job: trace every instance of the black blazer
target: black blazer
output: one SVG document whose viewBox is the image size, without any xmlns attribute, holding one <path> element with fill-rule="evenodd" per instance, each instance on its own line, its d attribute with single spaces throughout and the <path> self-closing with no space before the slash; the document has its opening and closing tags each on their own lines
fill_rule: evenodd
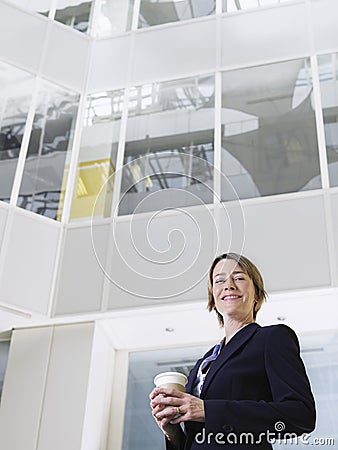
<svg viewBox="0 0 338 450">
<path fill-rule="evenodd" d="M 300 354 L 298 339 L 292 329 L 285 325 L 275 325 L 262 327 L 253 322 L 237 332 L 213 362 L 206 377 L 201 394 L 205 409 L 205 423 L 185 422 L 186 438 L 181 442 L 180 450 L 218 450 L 227 448 L 246 449 L 273 449 L 268 439 L 283 437 L 284 433 L 294 433 L 298 435 L 311 432 L 314 428 L 316 418 L 315 405 L 309 381 Z M 196 364 L 189 375 L 186 391 L 191 394 L 201 360 L 212 354 L 212 348 Z M 174 448 L 167 440 L 166 445 L 168 450 Z M 270 434 L 267 440 L 268 430 Z M 249 433 L 246 437 L 243 433 Z"/>
</svg>

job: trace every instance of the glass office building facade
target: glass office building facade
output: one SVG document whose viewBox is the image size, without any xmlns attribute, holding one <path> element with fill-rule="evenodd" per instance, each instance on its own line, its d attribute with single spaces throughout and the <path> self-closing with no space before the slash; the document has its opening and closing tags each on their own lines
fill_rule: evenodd
<svg viewBox="0 0 338 450">
<path fill-rule="evenodd" d="M 20 151 L 25 154 L 25 164 L 16 205 L 60 221 L 77 116 L 82 118 L 78 133 L 81 137 L 71 214 L 71 220 L 90 218 L 94 200 L 104 186 L 106 192 L 102 207 L 95 211 L 109 217 L 111 213 L 112 195 L 119 141 L 123 143 L 123 160 L 124 170 L 120 196 L 124 197 L 119 214 L 132 214 L 136 206 L 148 193 L 155 190 L 176 187 L 190 189 L 206 203 L 212 203 L 214 152 L 221 155 L 220 169 L 235 189 L 240 199 L 282 194 L 322 188 L 318 131 L 324 127 L 327 165 L 321 168 L 329 173 L 329 187 L 337 187 L 337 123 L 334 112 L 337 89 L 336 53 L 317 56 L 314 69 L 309 57 L 221 72 L 216 92 L 215 73 L 133 86 L 127 89 L 88 93 L 83 101 L 81 115 L 79 109 L 80 94 L 47 81 L 37 81 L 32 74 L 5 63 L 1 63 L 3 93 L 1 99 L 1 164 L 3 175 L 1 179 L 1 201 L 10 201 Z M 220 194 L 221 200 L 228 201 L 227 183 L 223 183 Z M 314 94 L 313 77 L 318 81 L 320 96 L 317 101 Z M 121 137 L 121 121 L 124 111 L 126 116 L 125 134 Z M 27 125 L 28 111 L 33 108 L 34 119 Z M 22 146 L 25 129 L 28 137 L 28 148 Z M 215 96 L 222 99 L 215 111 Z M 181 158 L 182 154 L 191 156 L 190 166 L 187 157 Z M 34 108 L 32 94 L 35 89 Z M 220 126 L 215 125 L 220 117 Z M 215 128 L 220 135 L 215 137 Z M 323 121 L 318 126 L 316 120 Z"/>
<path fill-rule="evenodd" d="M 92 213 L 104 217 L 112 216 L 113 196 L 119 204 L 118 215 L 159 209 L 155 201 L 148 205 L 144 198 L 155 191 L 176 188 L 188 190 L 192 195 L 183 202 L 185 206 L 214 203 L 213 192 L 223 201 L 233 200 L 233 188 L 240 199 L 254 198 L 333 187 L 338 185 L 336 146 L 337 124 L 334 111 L 337 94 L 337 53 L 311 52 L 300 58 L 279 47 L 271 61 L 264 63 L 260 60 L 235 64 L 231 49 L 228 57 L 225 34 L 242 15 L 249 18 L 260 9 L 274 21 L 286 14 L 298 14 L 301 8 L 314 9 L 324 2 L 315 1 L 293 2 L 223 1 L 193 2 L 113 1 L 82 2 L 60 0 L 49 4 L 29 1 L 19 6 L 42 14 L 51 28 L 55 21 L 95 38 L 91 61 L 82 61 L 84 73 L 91 66 L 87 75 L 85 90 L 74 90 L 65 85 L 55 83 L 7 62 L 1 62 L 1 165 L 0 200 L 60 221 L 90 220 Z M 198 24 L 205 35 L 205 40 L 214 52 L 214 70 L 183 69 L 171 67 L 170 78 L 150 80 L 147 66 L 158 65 L 154 70 L 155 76 L 161 64 L 147 54 L 151 39 L 158 39 L 154 54 L 165 52 L 170 31 L 198 33 Z M 117 51 L 107 66 L 117 64 L 126 70 L 122 81 L 118 68 L 115 80 L 113 67 L 110 76 L 99 75 L 112 47 Z M 311 49 L 311 34 L 303 35 L 299 28 L 299 37 L 305 49 Z M 220 186 L 214 183 L 213 166 L 225 176 Z M 65 196 L 71 196 L 71 205 L 62 217 Z M 185 55 L 194 61 L 198 59 L 198 48 L 193 47 L 194 54 Z M 25 161 L 23 168 L 16 169 L 20 153 Z M 101 33 L 102 23 L 109 23 L 109 32 Z M 113 173 L 123 169 L 122 183 Z M 144 52 L 144 68 L 138 58 L 138 52 Z M 210 34 L 209 26 L 217 26 L 218 34 Z M 168 55 L 180 62 L 182 55 Z M 137 78 L 149 80 L 141 83 L 132 82 Z M 172 193 L 180 206 L 179 194 Z M 104 83 L 106 90 L 94 88 Z M 309 25 L 303 17 L 302 28 Z M 74 145 L 76 157 L 71 157 Z M 203 59 L 198 66 L 204 68 Z M 174 207 L 175 200 L 167 204 Z M 142 200 L 143 206 L 135 210 Z"/>
</svg>

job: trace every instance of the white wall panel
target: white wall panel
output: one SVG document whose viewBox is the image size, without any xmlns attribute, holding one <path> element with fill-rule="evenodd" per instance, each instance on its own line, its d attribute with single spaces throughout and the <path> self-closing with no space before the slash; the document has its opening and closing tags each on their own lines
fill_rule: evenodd
<svg viewBox="0 0 338 450">
<path fill-rule="evenodd" d="M 262 272 L 268 291 L 282 291 L 330 286 L 330 275 L 323 198 L 319 196 L 296 199 L 287 199 L 280 201 L 266 201 L 256 204 L 249 202 L 243 205 L 246 223 L 244 254 L 255 261 Z"/>
<path fill-rule="evenodd" d="M 17 10 L 16 8 L 4 3 L 0 3 L 0 59 L 4 60 L 34 71 L 38 69 L 44 45 L 48 23 L 47 19 L 41 16 L 35 16 L 32 14 Z"/>
<path fill-rule="evenodd" d="M 0 412 L 0 424 L 1 448 L 11 450 L 32 450 L 37 448 L 37 441 L 45 386 L 48 367 L 48 357 L 51 343 L 52 329 L 48 327 L 13 331 L 11 344 L 3 390 Z"/>
<path fill-rule="evenodd" d="M 63 255 L 61 260 L 59 280 L 58 281 L 58 291 L 56 296 L 55 315 L 59 315 L 73 313 L 78 313 L 101 310 L 102 290 L 104 275 L 97 261 L 92 244 L 91 228 L 88 226 L 79 228 L 68 228 L 66 233 Z M 108 225 L 98 225 L 94 227 L 94 233 L 95 249 L 103 260 L 105 260 L 109 227 Z"/>
<path fill-rule="evenodd" d="M 46 314 L 49 306 L 49 300 L 52 284 L 53 273 L 56 262 L 57 249 L 61 224 L 57 222 L 40 218 L 36 215 L 28 214 L 17 209 L 9 220 L 12 220 L 6 245 L 3 256 L 6 261 L 0 274 L 0 289 L 1 293 L 0 300 L 6 303 L 23 307 L 24 309 Z"/>
<path fill-rule="evenodd" d="M 257 8 L 257 9 L 223 17 L 222 22 L 222 67 L 241 65 L 258 64 L 270 61 L 292 59 L 305 54 L 309 54 L 311 46 L 310 45 L 309 29 L 307 21 L 308 16 L 306 5 L 301 3 L 287 4 L 279 8 L 263 9 Z"/>
<path fill-rule="evenodd" d="M 207 273 L 210 263 L 213 258 L 216 235 L 216 227 L 212 211 L 204 207 L 177 211 L 171 214 L 156 215 L 150 214 L 134 215 L 131 222 L 125 220 L 119 221 L 114 233 L 115 244 L 110 252 L 112 256 L 112 264 L 108 274 L 111 280 L 109 302 L 108 308 L 150 305 L 175 301 L 205 299 L 207 292 Z"/>
<path fill-rule="evenodd" d="M 114 350 L 102 326 L 97 321 L 95 328 L 92 350 L 90 371 L 88 385 L 82 440 L 81 450 L 106 449 L 106 439 L 108 431 L 108 425 L 111 397 L 114 358 L 115 354 Z"/>
<path fill-rule="evenodd" d="M 125 85 L 128 78 L 128 64 L 130 56 L 131 40 L 130 33 L 129 35 L 114 38 L 99 40 L 95 41 L 93 45 L 92 60 L 89 75 L 88 88 L 89 92 L 97 92 L 103 90 L 109 90 L 115 87 L 120 87 Z"/>
<path fill-rule="evenodd" d="M 255 201 L 242 202 L 245 226 L 243 235 L 243 218 L 238 206 L 228 206 L 217 213 L 218 232 L 217 254 L 231 250 L 243 253 L 254 260 L 262 271 L 267 287 L 271 291 L 287 291 L 327 286 L 331 284 L 323 198 L 317 194 L 312 197 L 281 199 L 274 198 Z M 116 232 L 117 243 L 121 243 L 119 255 L 116 248 L 112 251 L 114 272 L 109 275 L 121 288 L 112 283 L 109 302 L 109 308 L 146 305 L 167 302 L 167 299 L 150 299 L 170 291 L 172 286 L 168 280 L 157 281 L 155 277 L 159 277 L 166 265 L 153 265 L 153 279 L 142 276 L 142 272 L 147 273 L 147 261 L 140 262 L 141 258 L 149 255 L 146 249 L 148 245 L 145 229 L 148 218 L 134 216 L 131 229 L 128 222 L 119 222 Z M 201 228 L 207 231 L 203 235 L 205 251 L 201 251 L 201 264 L 205 264 L 207 270 L 213 258 L 213 247 L 216 241 L 216 236 L 209 222 L 205 219 Z M 206 298 L 206 280 L 204 279 L 197 287 L 171 300 L 202 299 Z M 156 239 L 151 243 L 155 246 L 166 243 L 169 218 L 168 222 L 150 229 L 150 237 Z M 185 230 L 187 238 L 198 245 L 198 235 L 195 235 L 193 227 L 189 228 L 176 217 L 176 228 Z M 182 287 L 186 279 L 197 280 L 199 268 L 195 263 L 194 269 L 182 283 Z M 177 268 L 183 273 L 188 264 L 183 258 L 178 260 Z M 181 280 L 172 280 L 179 293 Z M 142 298 L 135 297 L 134 292 L 143 293 Z M 169 264 L 167 274 L 170 274 L 171 267 Z M 195 249 L 190 249 L 192 256 Z M 231 223 L 227 222 L 230 215 Z M 172 240 L 173 248 L 176 242 Z M 140 252 L 137 256 L 135 249 Z"/>
<path fill-rule="evenodd" d="M 312 0 L 311 5 L 311 16 L 313 24 L 314 42 L 316 51 L 321 52 L 327 51 L 329 52 L 333 50 L 337 51 L 338 47 L 338 31 L 336 18 L 338 17 L 338 2 L 333 0 Z"/>
<path fill-rule="evenodd" d="M 48 374 L 41 419 L 41 423 L 37 450 L 72 450 L 81 448 L 81 442 L 88 383 L 94 327 L 94 323 L 83 323 L 83 324 L 59 326 L 54 327 L 53 342 L 49 363 Z"/>
<path fill-rule="evenodd" d="M 3 239 L 4 231 L 6 223 L 8 212 L 7 208 L 1 204 L 0 205 L 0 255 L 1 253 L 1 247 Z"/>
<path fill-rule="evenodd" d="M 216 65 L 216 21 L 214 17 L 210 19 L 198 20 L 189 23 L 177 24 L 159 29 L 150 29 L 140 32 L 135 35 L 135 43 L 131 78 L 136 83 L 142 81 L 171 78 L 178 78 L 195 73 L 213 71 Z"/>
<path fill-rule="evenodd" d="M 48 34 L 47 49 L 44 55 L 41 68 L 43 76 L 49 79 L 65 85 L 76 90 L 80 90 L 84 89 L 88 65 L 89 41 L 88 37 L 69 28 L 57 23 L 52 23 Z"/>
<path fill-rule="evenodd" d="M 93 322 L 39 327 L 14 330 L 9 355 L 0 412 L 1 448 L 11 450 L 90 450 L 105 448 L 109 410 L 114 353 L 103 329 Z"/>
</svg>

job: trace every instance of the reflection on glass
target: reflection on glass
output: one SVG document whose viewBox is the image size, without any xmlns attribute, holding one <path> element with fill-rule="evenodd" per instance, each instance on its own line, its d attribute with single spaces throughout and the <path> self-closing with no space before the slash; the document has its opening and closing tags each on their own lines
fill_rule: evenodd
<svg viewBox="0 0 338 450">
<path fill-rule="evenodd" d="M 216 0 L 173 0 L 163 1 L 141 0 L 138 28 L 143 28 L 161 24 L 180 21 L 214 14 L 216 7 Z"/>
<path fill-rule="evenodd" d="M 319 161 L 312 91 L 312 83 L 309 60 L 303 59 L 233 71 L 224 72 L 222 78 L 222 171 L 232 184 L 240 198 L 245 198 L 293 192 L 311 189 L 314 177 L 318 182 L 316 187 L 321 187 Z M 226 201 L 229 197 L 228 187 L 222 184 L 222 199 Z"/>
<path fill-rule="evenodd" d="M 65 164 L 69 164 L 69 160 L 78 105 L 79 95 L 73 92 L 45 82 L 39 93 L 38 98 L 23 176 L 19 194 L 18 205 L 23 208 L 54 219 L 60 218 L 62 210 L 62 198 L 61 194 L 64 189 L 66 181 L 64 177 Z"/>
<path fill-rule="evenodd" d="M 25 128 L 28 111 L 30 106 L 34 82 L 34 78 L 26 72 L 5 64 L 0 63 L 0 200 L 9 202 L 16 170 L 19 153 Z"/>
<path fill-rule="evenodd" d="M 106 36 L 131 30 L 131 26 L 133 13 L 134 0 L 102 0 L 100 12 L 97 19 L 95 27 L 95 36 Z"/>
<path fill-rule="evenodd" d="M 117 90 L 88 95 L 87 99 L 85 121 L 82 131 L 81 143 L 75 188 L 71 211 L 71 219 L 87 218 L 93 216 L 110 217 L 113 187 L 113 177 L 116 161 L 120 130 L 120 125 L 124 99 L 124 90 Z"/>
<path fill-rule="evenodd" d="M 3 385 L 5 374 L 7 363 L 9 351 L 9 347 L 10 343 L 9 341 L 0 341 L 0 401 L 1 399 L 2 392 L 3 388 Z"/>
<path fill-rule="evenodd" d="M 278 5 L 278 4 L 287 2 L 292 0 L 223 0 L 223 12 L 231 12 L 249 9 L 267 6 L 274 5 Z"/>
<path fill-rule="evenodd" d="M 196 360 L 202 356 L 208 348 L 207 346 L 178 348 L 155 350 L 130 353 L 129 360 L 127 395 L 125 409 L 124 428 L 122 450 L 138 450 L 142 449 L 153 450 L 157 450 L 165 448 L 163 433 L 161 432 L 153 419 L 149 405 L 149 395 L 154 387 L 153 380 L 156 375 L 161 372 L 172 371 L 180 372 L 188 375 Z"/>
<path fill-rule="evenodd" d="M 87 1 L 75 0 L 57 0 L 57 3 L 55 15 L 55 20 L 73 28 L 81 32 L 85 33 L 89 31 L 90 19 L 91 18 L 92 0 Z"/>
<path fill-rule="evenodd" d="M 323 55 L 318 57 L 319 74 L 322 104 L 325 132 L 327 157 L 329 166 L 329 170 L 330 186 L 338 186 L 338 53 L 329 55 Z"/>
<path fill-rule="evenodd" d="M 124 214 L 154 210 L 166 207 L 188 206 L 203 203 L 210 203 L 214 200 L 212 194 L 213 172 L 212 168 L 213 158 L 214 124 L 214 77 L 209 75 L 192 78 L 148 84 L 132 88 L 130 93 L 128 118 L 121 198 L 119 213 Z M 157 191 L 162 191 L 161 195 L 150 195 Z"/>
</svg>

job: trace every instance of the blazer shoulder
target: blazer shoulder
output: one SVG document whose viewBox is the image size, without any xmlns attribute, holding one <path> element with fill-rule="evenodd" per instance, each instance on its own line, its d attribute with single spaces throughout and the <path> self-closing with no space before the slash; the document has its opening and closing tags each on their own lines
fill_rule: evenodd
<svg viewBox="0 0 338 450">
<path fill-rule="evenodd" d="M 290 337 L 298 341 L 298 338 L 295 332 L 292 328 L 285 324 L 273 324 L 275 325 L 271 325 L 263 326 L 259 327 L 257 331 L 260 332 L 265 335 L 272 338 L 276 337 L 277 338 Z"/>
<path fill-rule="evenodd" d="M 297 335 L 293 329 L 287 325 L 283 324 L 277 324 L 275 325 L 264 326 L 257 330 L 262 333 L 262 339 L 265 343 L 266 349 L 272 348 L 279 349 L 283 351 L 288 348 L 289 349 L 293 349 L 298 353 L 300 350 L 300 345 L 299 340 Z"/>
</svg>

